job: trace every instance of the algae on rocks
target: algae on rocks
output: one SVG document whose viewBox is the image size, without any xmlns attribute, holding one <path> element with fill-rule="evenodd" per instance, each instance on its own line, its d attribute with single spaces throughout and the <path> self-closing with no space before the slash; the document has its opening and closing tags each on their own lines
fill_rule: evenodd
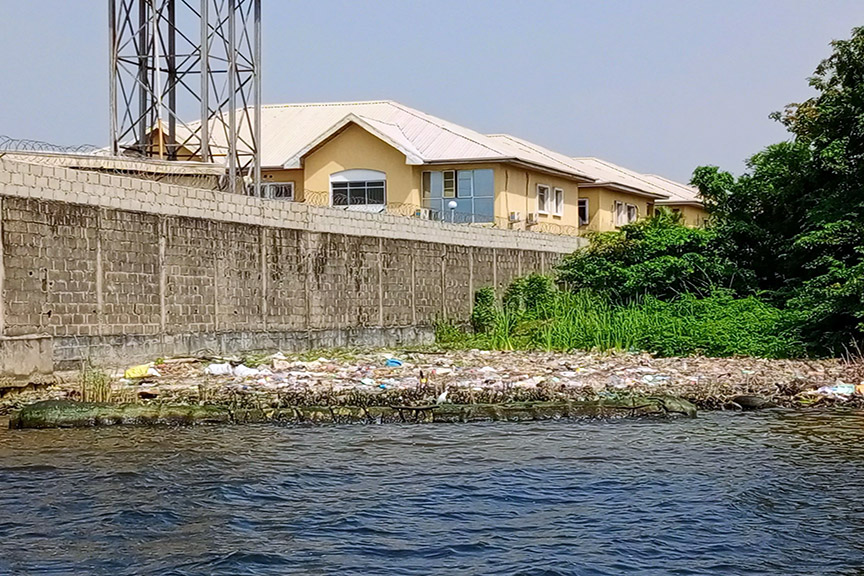
<svg viewBox="0 0 864 576">
<path fill-rule="evenodd" d="M 685 400 L 671 397 L 604 398 L 582 401 L 504 403 L 500 404 L 457 404 L 390 406 L 293 406 L 270 408 L 229 408 L 225 406 L 150 404 L 116 404 L 77 402 L 65 400 L 39 402 L 26 406 L 12 416 L 9 426 L 14 429 L 37 428 L 73 428 L 118 425 L 176 425 L 274 422 L 292 424 L 350 424 L 431 423 L 498 421 L 523 421 L 561 419 L 604 419 L 626 417 L 696 417 L 696 407 Z"/>
</svg>

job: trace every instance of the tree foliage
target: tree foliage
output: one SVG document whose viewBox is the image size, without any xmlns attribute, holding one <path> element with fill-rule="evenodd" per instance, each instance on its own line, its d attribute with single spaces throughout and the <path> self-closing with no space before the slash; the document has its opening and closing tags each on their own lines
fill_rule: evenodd
<svg viewBox="0 0 864 576">
<path fill-rule="evenodd" d="M 694 172 L 693 183 L 698 186 L 710 209 L 720 252 L 754 275 L 756 286 L 797 314 L 800 332 L 814 351 L 838 353 L 849 347 L 859 347 L 864 335 L 864 28 L 854 28 L 851 39 L 832 42 L 833 54 L 820 63 L 809 82 L 816 94 L 803 102 L 788 105 L 784 111 L 771 115 L 785 125 L 792 136 L 791 141 L 770 146 L 748 160 L 748 173 L 737 179 L 715 167 L 700 167 Z"/>
<path fill-rule="evenodd" d="M 559 267 L 558 280 L 575 291 L 590 290 L 604 294 L 621 303 L 647 295 L 668 299 L 688 293 L 706 296 L 718 287 L 731 288 L 746 291 L 750 283 L 749 275 L 740 271 L 734 261 L 716 252 L 717 234 L 712 230 L 685 227 L 680 221 L 680 215 L 661 210 L 653 217 L 623 227 L 619 230 L 591 235 L 588 248 L 567 256 Z"/>
<path fill-rule="evenodd" d="M 783 311 L 782 318 L 794 340 L 803 342 L 811 354 L 836 354 L 864 349 L 864 27 L 853 30 L 851 39 L 832 42 L 833 53 L 819 65 L 809 82 L 815 95 L 771 115 L 788 128 L 791 140 L 769 146 L 748 159 L 746 173 L 737 178 L 713 165 L 696 168 L 691 182 L 698 187 L 711 215 L 711 227 L 704 230 L 686 229 L 668 212 L 610 233 L 592 235 L 589 248 L 567 257 L 559 270 L 559 281 L 575 290 L 591 290 L 622 304 L 644 296 L 671 302 L 715 293 L 719 287 L 739 298 L 756 296 Z"/>
</svg>

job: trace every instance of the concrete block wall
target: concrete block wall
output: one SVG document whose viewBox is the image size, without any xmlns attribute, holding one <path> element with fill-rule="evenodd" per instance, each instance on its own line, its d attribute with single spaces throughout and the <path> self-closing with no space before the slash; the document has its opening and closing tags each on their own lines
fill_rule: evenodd
<svg viewBox="0 0 864 576">
<path fill-rule="evenodd" d="M 392 344 L 427 338 L 431 324 L 440 317 L 464 319 L 470 314 L 473 291 L 489 284 L 502 291 L 515 276 L 549 269 L 557 259 L 581 246 L 583 239 L 434 222 L 242 196 L 56 167 L 0 159 L 0 337 L 46 334 L 53 338 L 54 357 L 59 366 L 71 366 L 84 360 L 118 363 L 205 350 L 227 353 L 241 350 L 363 344 Z"/>
</svg>

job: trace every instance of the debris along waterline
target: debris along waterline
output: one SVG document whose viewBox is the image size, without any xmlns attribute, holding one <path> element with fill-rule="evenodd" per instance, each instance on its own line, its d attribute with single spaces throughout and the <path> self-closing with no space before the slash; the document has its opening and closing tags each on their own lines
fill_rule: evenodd
<svg viewBox="0 0 864 576">
<path fill-rule="evenodd" d="M 80 402 L 65 400 L 43 401 L 28 405 L 12 415 L 9 425 L 11 429 L 54 428 L 74 428 L 116 425 L 176 425 L 274 422 L 292 424 L 367 424 L 412 423 L 420 424 L 495 421 L 526 421 L 568 419 L 603 419 L 627 417 L 696 417 L 696 407 L 684 400 L 667 397 L 631 397 L 626 399 L 599 399 L 591 401 L 529 402 L 498 404 L 450 404 L 387 406 L 295 406 L 233 409 L 227 406 L 210 405 L 122 404 Z"/>
<path fill-rule="evenodd" d="M 493 404 L 576 401 L 635 396 L 672 396 L 686 399 L 702 410 L 747 410 L 776 406 L 793 407 L 840 405 L 864 407 L 864 363 L 831 359 L 809 360 L 769 360 L 750 358 L 656 358 L 646 354 L 576 352 L 572 353 L 409 350 L 330 350 L 309 354 L 249 354 L 242 356 L 159 359 L 139 366 L 125 366 L 115 371 L 97 367 L 57 375 L 54 385 L 19 391 L 0 397 L 0 416 L 41 400 L 75 400 L 95 402 L 183 405 L 222 405 L 233 409 L 271 409 L 289 406 L 381 406 L 451 404 Z"/>
</svg>

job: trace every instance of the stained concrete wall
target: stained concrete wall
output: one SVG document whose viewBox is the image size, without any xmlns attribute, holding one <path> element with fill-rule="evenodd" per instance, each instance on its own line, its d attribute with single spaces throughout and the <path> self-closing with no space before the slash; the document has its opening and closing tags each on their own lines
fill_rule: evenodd
<svg viewBox="0 0 864 576">
<path fill-rule="evenodd" d="M 119 363 L 207 351 L 225 353 L 254 349 L 286 349 L 367 344 L 390 345 L 428 339 L 435 318 L 467 318 L 475 289 L 488 284 L 503 290 L 516 275 L 549 269 L 562 255 L 576 249 L 584 240 L 519 231 L 479 228 L 255 198 L 33 164 L 0 160 L 0 337 L 46 334 L 52 337 L 55 366 L 68 368 L 87 360 L 104 363 Z"/>
</svg>

